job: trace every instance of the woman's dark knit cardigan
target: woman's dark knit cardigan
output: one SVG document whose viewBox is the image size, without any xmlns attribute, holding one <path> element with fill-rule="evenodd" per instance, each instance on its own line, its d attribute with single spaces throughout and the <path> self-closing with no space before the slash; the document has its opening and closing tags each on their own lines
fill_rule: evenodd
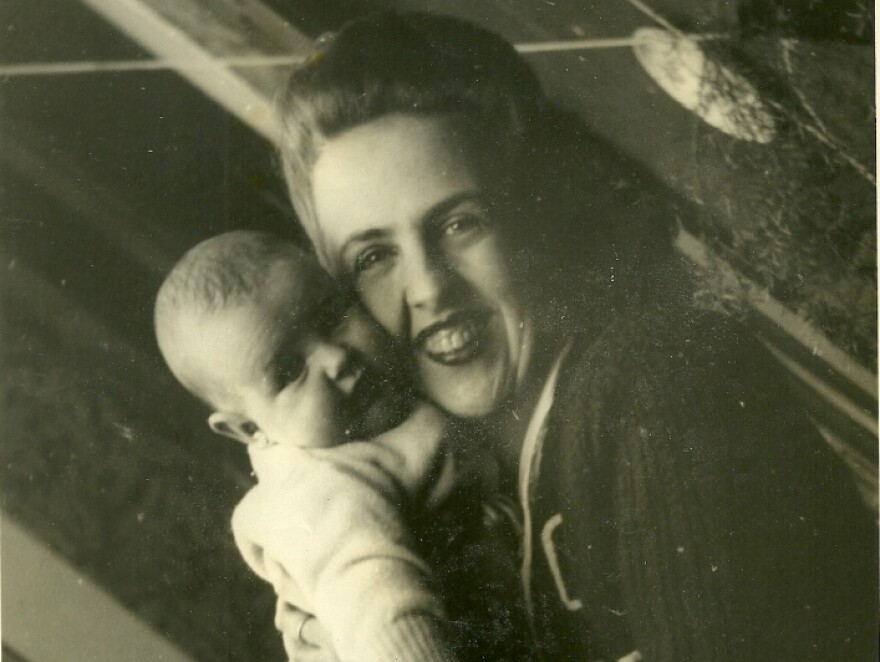
<svg viewBox="0 0 880 662">
<path fill-rule="evenodd" d="M 615 660 L 637 651 L 645 662 L 876 659 L 877 617 L 876 529 L 872 515 L 862 505 L 847 470 L 820 437 L 803 409 L 790 394 L 773 358 L 736 326 L 712 314 L 655 305 L 651 311 L 620 318 L 595 336 L 577 338 L 560 372 L 533 500 L 535 627 L 546 660 Z"/>
</svg>

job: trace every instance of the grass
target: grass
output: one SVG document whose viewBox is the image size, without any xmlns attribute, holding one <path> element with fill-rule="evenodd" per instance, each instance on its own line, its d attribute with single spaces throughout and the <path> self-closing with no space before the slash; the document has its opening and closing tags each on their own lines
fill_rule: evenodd
<svg viewBox="0 0 880 662">
<path fill-rule="evenodd" d="M 249 574 L 233 545 L 229 525 L 231 509 L 249 483 L 246 459 L 233 445 L 221 442 L 202 430 L 201 414 L 163 372 L 159 359 L 144 349 L 129 347 L 44 283 L 17 267 L 7 271 L 2 292 L 2 328 L 3 365 L 0 407 L 3 416 L 2 475 L 0 493 L 3 509 L 164 635 L 199 660 L 240 660 L 281 659 L 283 652 L 272 627 L 273 597 L 270 589 Z"/>
</svg>

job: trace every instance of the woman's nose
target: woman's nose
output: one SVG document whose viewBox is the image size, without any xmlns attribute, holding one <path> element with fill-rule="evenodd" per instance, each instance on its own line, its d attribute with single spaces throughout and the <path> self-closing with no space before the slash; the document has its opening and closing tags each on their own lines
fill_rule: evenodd
<svg viewBox="0 0 880 662">
<path fill-rule="evenodd" d="M 323 374 L 343 392 L 348 395 L 352 392 L 360 375 L 360 371 L 355 364 L 352 354 L 347 348 L 341 345 L 325 341 L 316 341 L 311 348 L 310 359 L 310 369 Z"/>
<path fill-rule="evenodd" d="M 438 258 L 429 254 L 422 246 L 410 251 L 404 260 L 404 283 L 406 302 L 411 309 L 422 309 L 431 310 L 438 307 L 448 274 Z"/>
</svg>

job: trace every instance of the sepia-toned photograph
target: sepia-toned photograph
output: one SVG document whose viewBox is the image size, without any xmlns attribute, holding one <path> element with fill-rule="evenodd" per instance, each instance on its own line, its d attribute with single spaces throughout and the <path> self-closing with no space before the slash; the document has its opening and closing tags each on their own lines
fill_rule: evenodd
<svg viewBox="0 0 880 662">
<path fill-rule="evenodd" d="M 856 0 L 5 0 L 0 5 L 0 627 L 3 662 L 858 662 L 878 659 L 878 347 L 875 3 Z"/>
</svg>

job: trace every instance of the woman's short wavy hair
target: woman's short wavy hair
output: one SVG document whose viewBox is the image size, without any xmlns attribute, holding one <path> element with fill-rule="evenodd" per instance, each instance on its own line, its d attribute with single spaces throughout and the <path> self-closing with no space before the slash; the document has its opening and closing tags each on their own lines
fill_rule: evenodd
<svg viewBox="0 0 880 662">
<path fill-rule="evenodd" d="M 311 174 L 324 142 L 350 129 L 393 113 L 427 115 L 460 114 L 470 121 L 506 155 L 527 150 L 533 130 L 547 102 L 538 80 L 510 43 L 493 33 L 454 18 L 420 13 L 386 13 L 366 17 L 345 25 L 337 34 L 320 39 L 314 52 L 293 71 L 277 100 L 280 123 L 280 151 L 283 169 L 295 211 L 322 260 L 321 233 L 315 216 Z"/>
</svg>

